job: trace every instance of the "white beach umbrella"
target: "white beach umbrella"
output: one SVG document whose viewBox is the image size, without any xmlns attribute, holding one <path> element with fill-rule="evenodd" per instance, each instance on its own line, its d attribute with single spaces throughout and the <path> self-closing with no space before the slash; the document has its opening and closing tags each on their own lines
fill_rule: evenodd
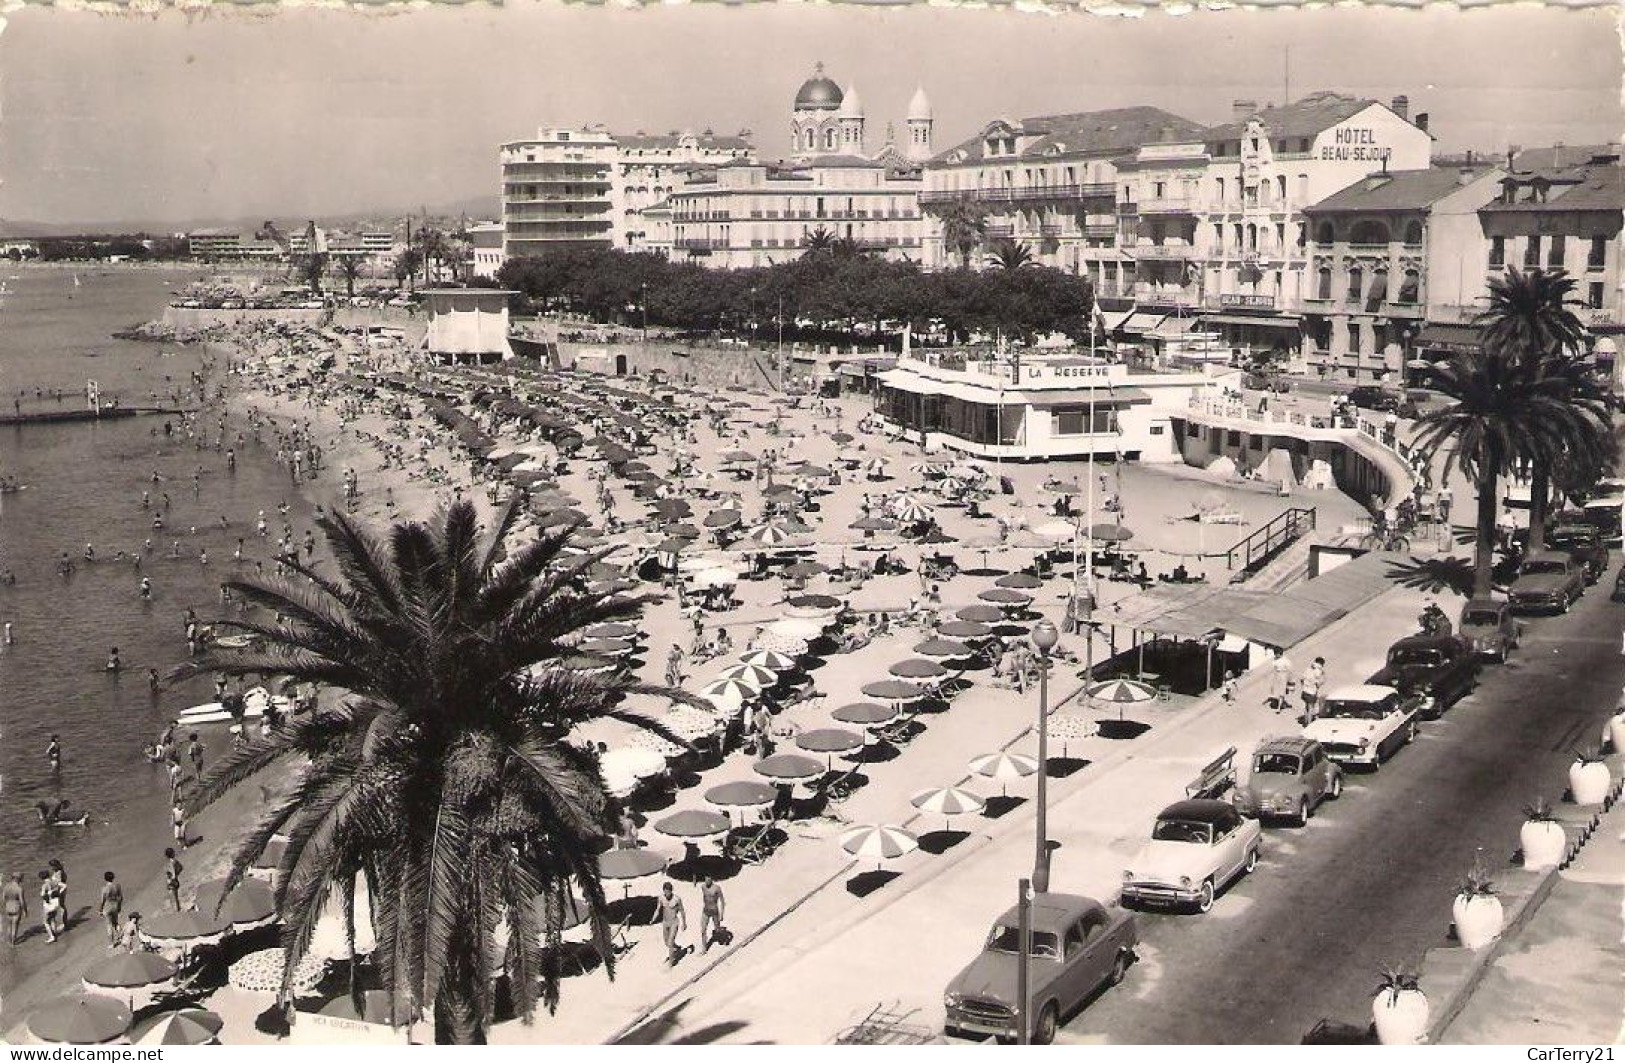
<svg viewBox="0 0 1625 1063">
<path fill-rule="evenodd" d="M 796 659 L 784 653 L 770 649 L 756 649 L 743 654 L 740 658 L 742 663 L 758 666 L 780 672 L 793 669 L 796 665 Z"/>
<path fill-rule="evenodd" d="M 979 813 L 985 806 L 985 801 L 977 795 L 967 790 L 957 787 L 950 786 L 924 790 L 910 800 L 914 806 L 922 811 L 944 816 L 945 818 L 957 815 Z"/>
<path fill-rule="evenodd" d="M 898 827 L 882 824 L 858 826 L 843 833 L 840 837 L 841 846 L 848 853 L 861 860 L 873 860 L 877 862 L 899 858 L 918 849 L 918 839 L 913 833 Z"/>
<path fill-rule="evenodd" d="M 763 665 L 741 662 L 725 669 L 717 675 L 719 679 L 737 679 L 745 682 L 760 690 L 773 686 L 779 679 L 778 672 Z"/>
</svg>

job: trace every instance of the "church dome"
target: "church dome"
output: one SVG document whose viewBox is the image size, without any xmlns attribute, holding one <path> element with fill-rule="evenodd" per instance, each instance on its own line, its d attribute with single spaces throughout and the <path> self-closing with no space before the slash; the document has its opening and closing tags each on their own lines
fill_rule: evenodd
<svg viewBox="0 0 1625 1063">
<path fill-rule="evenodd" d="M 794 110 L 839 110 L 843 101 L 843 92 L 833 80 L 824 75 L 822 62 L 816 66 L 814 75 L 801 86 L 795 98 Z"/>
<path fill-rule="evenodd" d="M 863 106 L 858 92 L 855 86 L 849 86 L 845 93 L 840 106 L 839 117 L 860 119 L 864 118 Z"/>
<path fill-rule="evenodd" d="M 906 116 L 908 120 L 931 120 L 933 115 L 930 103 L 922 87 L 917 87 L 909 104 Z"/>
</svg>

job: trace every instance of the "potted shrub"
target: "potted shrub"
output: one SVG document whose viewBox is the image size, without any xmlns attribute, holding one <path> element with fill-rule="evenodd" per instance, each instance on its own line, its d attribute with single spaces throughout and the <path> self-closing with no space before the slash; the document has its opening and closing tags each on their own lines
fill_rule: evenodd
<svg viewBox="0 0 1625 1063">
<path fill-rule="evenodd" d="M 1475 951 L 1492 943 L 1503 929 L 1504 912 L 1501 903 L 1494 895 L 1494 886 L 1487 869 L 1477 861 L 1458 887 L 1452 909 L 1457 938 L 1463 947 Z"/>
<path fill-rule="evenodd" d="M 1383 1045 L 1412 1045 L 1422 1043 L 1427 1032 L 1430 1011 L 1428 1000 L 1419 987 L 1417 974 L 1407 969 L 1398 967 L 1385 967 L 1372 1004 L 1373 1019 L 1379 1043 Z"/>
<path fill-rule="evenodd" d="M 1625 755 L 1625 703 L 1622 703 L 1608 720 L 1605 729 L 1606 737 L 1615 753 Z"/>
<path fill-rule="evenodd" d="M 1607 798 L 1612 785 L 1611 774 L 1599 750 L 1595 747 L 1576 749 L 1576 757 L 1569 769 L 1569 780 L 1571 797 L 1576 805 L 1585 806 L 1603 805 Z"/>
<path fill-rule="evenodd" d="M 1520 831 L 1520 843 L 1523 855 L 1523 865 L 1527 870 L 1537 871 L 1551 869 L 1560 865 L 1568 847 L 1567 833 L 1557 821 L 1552 806 L 1543 798 L 1538 798 L 1524 809 L 1525 821 Z"/>
</svg>

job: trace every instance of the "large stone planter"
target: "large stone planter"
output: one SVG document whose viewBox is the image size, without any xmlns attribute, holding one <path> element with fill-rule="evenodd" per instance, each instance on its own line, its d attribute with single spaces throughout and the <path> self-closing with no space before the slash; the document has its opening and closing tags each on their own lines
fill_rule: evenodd
<svg viewBox="0 0 1625 1063">
<path fill-rule="evenodd" d="M 1569 781 L 1572 800 L 1578 806 L 1598 806 L 1606 801 L 1612 786 L 1611 774 L 1606 764 L 1600 761 L 1577 761 L 1569 767 Z"/>
<path fill-rule="evenodd" d="M 1383 1045 L 1414 1045 L 1423 1043 L 1428 1026 L 1430 1014 L 1429 1001 L 1420 989 L 1398 990 L 1381 989 L 1372 1002 L 1372 1015 L 1379 1043 Z"/>
<path fill-rule="evenodd" d="M 1531 820 L 1524 823 L 1520 831 L 1520 843 L 1523 855 L 1523 865 L 1526 870 L 1537 871 L 1552 869 L 1560 865 L 1567 851 L 1567 835 L 1560 823 L 1549 820 Z"/>
<path fill-rule="evenodd" d="M 1465 948 L 1476 951 L 1490 944 L 1500 935 L 1504 922 L 1504 912 L 1500 901 L 1491 894 L 1458 894 L 1454 901 L 1452 911 L 1458 941 Z"/>
</svg>

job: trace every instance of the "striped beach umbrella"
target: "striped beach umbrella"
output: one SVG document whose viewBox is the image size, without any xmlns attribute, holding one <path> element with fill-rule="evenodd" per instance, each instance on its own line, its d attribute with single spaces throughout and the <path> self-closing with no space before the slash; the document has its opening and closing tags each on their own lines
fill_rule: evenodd
<svg viewBox="0 0 1625 1063">
<path fill-rule="evenodd" d="M 719 673 L 717 679 L 737 679 L 759 690 L 773 686 L 780 679 L 777 672 L 764 666 L 742 662 L 731 666 Z"/>
<path fill-rule="evenodd" d="M 985 801 L 977 795 L 965 789 L 950 786 L 925 790 L 915 795 L 910 801 L 917 809 L 949 818 L 956 815 L 979 813 L 985 806 Z"/>
<path fill-rule="evenodd" d="M 970 769 L 974 774 L 999 781 L 1001 785 L 1001 793 L 1007 793 L 1007 786 L 1010 781 L 1036 774 L 1038 767 L 1036 759 L 1026 755 L 1001 752 L 977 757 L 970 762 Z"/>
<path fill-rule="evenodd" d="M 855 858 L 879 862 L 899 858 L 918 849 L 918 839 L 913 833 L 898 827 L 882 824 L 859 826 L 848 830 L 840 836 L 841 847 Z"/>
<path fill-rule="evenodd" d="M 1089 684 L 1085 689 L 1085 696 L 1090 700 L 1109 704 L 1124 705 L 1148 702 L 1156 699 L 1157 691 L 1147 684 L 1136 680 L 1117 678 Z"/>
<path fill-rule="evenodd" d="M 730 698 L 740 703 L 751 701 L 758 697 L 767 684 L 761 685 L 740 678 L 715 678 L 703 687 L 700 692 L 702 697 L 713 697 Z"/>
<path fill-rule="evenodd" d="M 203 1045 L 216 1043 L 224 1021 L 212 1012 L 199 1008 L 186 1008 L 180 1010 L 162 1013 L 153 1020 L 145 1020 L 132 1036 L 134 1045 Z"/>
<path fill-rule="evenodd" d="M 742 663 L 772 670 L 776 672 L 788 671 L 796 666 L 796 659 L 787 654 L 771 649 L 756 649 L 743 654 L 740 658 Z"/>
<path fill-rule="evenodd" d="M 910 523 L 930 519 L 935 515 L 935 508 L 913 497 L 908 497 L 901 500 L 893 507 L 892 512 L 897 519 Z"/>
</svg>

